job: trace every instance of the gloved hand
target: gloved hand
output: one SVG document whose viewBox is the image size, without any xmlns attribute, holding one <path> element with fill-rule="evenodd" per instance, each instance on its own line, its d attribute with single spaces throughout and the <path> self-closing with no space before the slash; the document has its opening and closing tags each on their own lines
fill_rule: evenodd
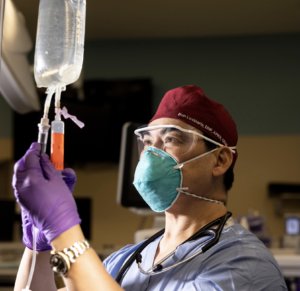
<svg viewBox="0 0 300 291">
<path fill-rule="evenodd" d="M 33 250 L 34 246 L 33 245 L 33 224 L 32 219 L 29 213 L 22 206 L 21 208 L 22 228 L 23 233 L 23 237 L 22 239 L 25 246 L 30 249 Z M 48 242 L 45 236 L 41 230 L 36 229 L 37 233 L 36 244 L 36 250 L 38 251 L 42 251 L 51 250 L 51 247 Z"/>
<path fill-rule="evenodd" d="M 63 179 L 66 184 L 71 192 L 73 192 L 75 187 L 75 184 L 77 180 L 77 178 L 76 174 L 74 170 L 70 168 L 66 168 L 62 170 L 61 173 Z"/>
<path fill-rule="evenodd" d="M 17 200 L 24 209 L 29 212 L 33 223 L 38 229 L 42 231 L 48 241 L 50 242 L 59 235 L 73 226 L 80 224 L 80 220 L 75 201 L 71 193 L 63 179 L 60 172 L 56 171 L 46 154 L 40 154 L 41 149 L 39 143 L 33 143 L 30 148 L 23 157 L 15 164 L 13 180 L 13 187 L 15 191 L 15 195 Z"/>
<path fill-rule="evenodd" d="M 28 248 L 32 250 L 33 250 L 33 222 L 31 217 L 28 211 L 26 211 L 22 206 L 21 208 L 22 227 L 23 237 L 23 244 Z M 76 180 L 77 180 L 75 171 L 71 168 L 67 168 L 61 171 L 61 173 L 62 177 L 69 189 L 73 192 Z M 37 233 L 36 244 L 36 250 L 40 252 L 41 251 L 51 250 L 51 247 L 42 231 L 38 229 L 36 229 Z M 24 163 L 24 158 L 23 160 L 18 163 Z M 24 164 L 21 165 L 24 166 Z"/>
</svg>

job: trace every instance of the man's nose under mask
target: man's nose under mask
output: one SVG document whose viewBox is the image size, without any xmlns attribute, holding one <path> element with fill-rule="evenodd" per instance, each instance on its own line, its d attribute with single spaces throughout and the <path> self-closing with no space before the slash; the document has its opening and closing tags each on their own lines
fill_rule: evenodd
<svg viewBox="0 0 300 291">
<path fill-rule="evenodd" d="M 218 148 L 212 150 L 204 153 L 184 162 L 180 163 L 168 153 L 160 149 L 153 147 L 148 147 L 146 151 L 142 155 L 136 168 L 133 184 L 141 196 L 153 211 L 158 212 L 162 212 L 170 208 L 174 204 L 180 193 L 211 202 L 223 204 L 222 202 L 197 195 L 187 192 L 188 188 L 182 188 L 182 184 L 183 178 L 181 169 L 185 164 L 201 158 L 217 150 Z"/>
</svg>

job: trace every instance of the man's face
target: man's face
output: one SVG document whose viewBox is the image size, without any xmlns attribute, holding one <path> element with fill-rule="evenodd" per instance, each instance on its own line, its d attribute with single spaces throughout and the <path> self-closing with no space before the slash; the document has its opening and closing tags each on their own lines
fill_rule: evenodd
<svg viewBox="0 0 300 291">
<path fill-rule="evenodd" d="M 175 158 L 179 162 L 183 162 L 195 156 L 199 155 L 205 151 L 205 144 L 201 136 L 201 132 L 189 125 L 188 125 L 181 121 L 174 119 L 166 118 L 162 118 L 156 120 L 151 123 L 145 128 L 138 131 L 138 137 L 139 149 L 141 154 L 145 150 L 150 146 L 155 147 L 161 149 L 165 151 Z"/>
<path fill-rule="evenodd" d="M 196 157 L 200 156 L 208 151 L 202 133 L 193 127 L 177 119 L 165 118 L 161 118 L 152 122 L 146 127 L 136 131 L 141 147 L 140 155 L 150 146 L 158 148 L 165 151 L 178 161 L 179 164 L 193 159 L 195 160 L 188 162 L 181 167 L 182 177 L 182 187 L 187 188 L 190 193 L 195 193 L 198 195 L 206 196 L 210 193 L 213 182 L 212 170 L 216 160 L 215 151 L 198 159 Z M 184 195 L 178 200 L 185 199 L 191 199 Z"/>
</svg>

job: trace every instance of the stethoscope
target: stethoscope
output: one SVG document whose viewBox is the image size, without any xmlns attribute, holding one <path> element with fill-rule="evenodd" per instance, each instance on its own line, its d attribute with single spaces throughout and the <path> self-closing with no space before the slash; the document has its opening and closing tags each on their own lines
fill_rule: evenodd
<svg viewBox="0 0 300 291">
<path fill-rule="evenodd" d="M 120 284 L 126 273 L 135 260 L 141 273 L 148 275 L 155 275 L 160 274 L 176 267 L 191 260 L 197 256 L 205 252 L 213 246 L 219 241 L 222 231 L 227 221 L 231 217 L 232 213 L 228 211 L 225 215 L 218 218 L 204 226 L 189 238 L 182 243 L 181 245 L 189 241 L 201 238 L 201 237 L 210 236 L 210 238 L 206 241 L 204 246 L 201 249 L 185 259 L 174 264 L 168 267 L 164 267 L 163 263 L 174 254 L 176 250 L 175 250 L 161 260 L 148 270 L 144 270 L 141 265 L 142 261 L 142 257 L 141 252 L 152 242 L 159 237 L 164 233 L 164 229 L 161 230 L 142 243 L 134 252 L 120 269 L 118 274 L 115 280 Z M 215 228 L 213 227 L 218 226 Z"/>
</svg>

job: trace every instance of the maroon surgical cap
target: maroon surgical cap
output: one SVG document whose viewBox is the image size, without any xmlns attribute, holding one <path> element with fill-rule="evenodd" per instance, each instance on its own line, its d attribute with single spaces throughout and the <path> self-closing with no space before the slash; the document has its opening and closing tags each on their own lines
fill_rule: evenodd
<svg viewBox="0 0 300 291">
<path fill-rule="evenodd" d="M 198 129 L 206 136 L 222 144 L 229 146 L 236 146 L 238 138 L 238 135 L 236 125 L 230 114 L 223 105 L 207 97 L 202 88 L 192 85 L 185 85 L 187 86 L 178 87 L 167 91 L 163 97 L 151 121 L 161 118 L 172 118 L 180 120 Z"/>
</svg>

